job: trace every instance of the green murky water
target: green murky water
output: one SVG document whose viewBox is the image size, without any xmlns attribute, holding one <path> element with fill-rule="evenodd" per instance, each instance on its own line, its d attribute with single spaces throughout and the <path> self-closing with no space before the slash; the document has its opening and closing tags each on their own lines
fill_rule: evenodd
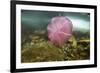
<svg viewBox="0 0 100 73">
<path fill-rule="evenodd" d="M 89 59 L 90 57 L 90 17 L 89 13 L 82 13 L 66 12 L 59 12 L 43 11 L 26 10 L 22 10 L 21 13 L 21 62 L 24 63 L 41 62 L 57 61 L 61 61 L 78 60 L 82 60 Z M 50 19 L 56 16 L 58 16 L 60 15 L 68 18 L 72 21 L 73 25 L 73 35 L 65 44 L 58 46 L 51 43 L 53 42 L 50 42 L 47 36 L 47 26 L 50 21 Z"/>
</svg>

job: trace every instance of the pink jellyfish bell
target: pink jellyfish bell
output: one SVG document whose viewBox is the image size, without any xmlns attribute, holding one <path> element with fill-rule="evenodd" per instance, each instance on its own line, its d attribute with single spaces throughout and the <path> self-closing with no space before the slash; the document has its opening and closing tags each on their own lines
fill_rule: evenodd
<svg viewBox="0 0 100 73">
<path fill-rule="evenodd" d="M 72 34 L 72 23 L 69 19 L 62 16 L 55 16 L 57 17 L 53 17 L 47 27 L 48 37 L 49 39 L 53 44 L 60 45 L 64 44 L 67 40 L 68 42 L 69 37 L 70 38 Z"/>
</svg>

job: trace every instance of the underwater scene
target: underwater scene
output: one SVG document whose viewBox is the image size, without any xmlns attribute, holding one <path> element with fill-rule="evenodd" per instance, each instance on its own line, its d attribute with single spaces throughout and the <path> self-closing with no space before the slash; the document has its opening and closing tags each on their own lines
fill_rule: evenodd
<svg viewBox="0 0 100 73">
<path fill-rule="evenodd" d="M 77 12 L 73 12 L 49 11 L 30 10 L 29 10 L 21 10 L 21 63 L 26 63 L 43 62 L 61 61 L 67 61 L 82 60 L 86 60 L 90 59 L 90 14 L 88 13 Z"/>
</svg>

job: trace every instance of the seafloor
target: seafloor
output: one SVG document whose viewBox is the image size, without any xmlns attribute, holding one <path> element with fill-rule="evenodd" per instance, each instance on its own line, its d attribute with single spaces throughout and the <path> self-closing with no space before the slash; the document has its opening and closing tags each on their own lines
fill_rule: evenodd
<svg viewBox="0 0 100 73">
<path fill-rule="evenodd" d="M 46 35 L 47 34 L 43 34 L 45 33 L 41 31 L 42 32 L 37 32 L 37 31 L 35 32 L 30 34 L 26 36 L 22 37 L 21 44 L 21 62 L 24 63 L 38 62 L 42 62 L 57 61 L 61 61 L 76 60 L 85 60 L 90 58 L 90 43 L 89 38 L 85 37 L 82 37 L 77 39 L 74 35 L 73 33 L 73 36 L 64 44 L 59 46 L 57 45 L 52 44 L 48 39 Z"/>
</svg>

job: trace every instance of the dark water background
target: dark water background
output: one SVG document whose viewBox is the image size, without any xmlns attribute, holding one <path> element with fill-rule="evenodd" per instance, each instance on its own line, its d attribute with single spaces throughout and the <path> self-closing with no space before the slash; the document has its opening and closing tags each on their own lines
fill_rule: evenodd
<svg viewBox="0 0 100 73">
<path fill-rule="evenodd" d="M 68 18 L 72 21 L 73 25 L 73 29 L 74 31 L 78 31 L 85 32 L 83 31 L 89 32 L 90 28 L 89 29 L 90 26 L 89 21 L 90 23 L 90 19 L 89 15 L 90 17 L 89 13 L 82 13 L 68 12 L 61 12 L 47 11 L 41 11 L 27 10 L 21 10 L 21 22 L 22 32 L 27 31 L 42 30 L 46 30 L 48 24 L 53 17 L 58 16 L 63 16 Z M 76 23 L 74 25 L 73 20 L 77 20 L 75 19 L 79 20 L 75 22 L 78 22 Z M 78 23 L 78 26 L 77 24 Z M 84 27 L 85 26 L 87 27 Z"/>
</svg>

